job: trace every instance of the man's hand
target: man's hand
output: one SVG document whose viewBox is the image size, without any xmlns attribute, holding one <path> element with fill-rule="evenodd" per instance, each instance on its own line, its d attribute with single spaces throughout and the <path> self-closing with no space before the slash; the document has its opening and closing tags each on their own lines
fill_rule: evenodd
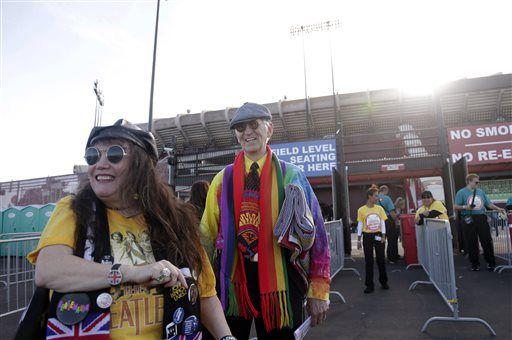
<svg viewBox="0 0 512 340">
<path fill-rule="evenodd" d="M 321 324 L 325 321 L 326 317 L 327 310 L 329 309 L 329 305 L 327 301 L 322 300 L 314 298 L 307 298 L 307 310 L 311 318 L 311 324 L 313 327 Z"/>
</svg>

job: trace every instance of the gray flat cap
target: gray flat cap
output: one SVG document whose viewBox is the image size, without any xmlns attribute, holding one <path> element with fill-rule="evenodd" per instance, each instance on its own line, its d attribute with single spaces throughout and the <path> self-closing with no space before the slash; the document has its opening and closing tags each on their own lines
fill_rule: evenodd
<svg viewBox="0 0 512 340">
<path fill-rule="evenodd" d="M 271 120 L 272 116 L 270 110 L 266 107 L 262 105 L 254 103 L 246 102 L 236 111 L 235 115 L 231 121 L 229 127 L 230 129 L 234 129 L 235 125 L 241 123 L 245 123 L 257 119 L 264 119 Z"/>
</svg>

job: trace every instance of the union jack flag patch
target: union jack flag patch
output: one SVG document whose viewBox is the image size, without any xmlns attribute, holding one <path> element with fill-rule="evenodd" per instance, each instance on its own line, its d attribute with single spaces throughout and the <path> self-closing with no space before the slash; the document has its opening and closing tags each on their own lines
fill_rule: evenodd
<svg viewBox="0 0 512 340">
<path fill-rule="evenodd" d="M 89 340 L 109 340 L 110 320 L 110 312 L 105 312 L 103 313 L 89 313 L 81 322 L 71 326 L 65 325 L 55 318 L 48 319 L 46 337 L 48 340 L 55 339 L 63 340 L 85 338 Z"/>
</svg>

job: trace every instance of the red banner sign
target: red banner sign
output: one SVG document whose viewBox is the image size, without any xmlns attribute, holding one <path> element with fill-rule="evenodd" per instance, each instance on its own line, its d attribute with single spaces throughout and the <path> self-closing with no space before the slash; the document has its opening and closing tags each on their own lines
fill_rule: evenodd
<svg viewBox="0 0 512 340">
<path fill-rule="evenodd" d="M 502 123 L 479 125 L 447 129 L 447 135 L 450 153 L 454 162 L 466 156 L 468 164 L 486 164 L 495 163 L 512 162 L 512 124 L 508 122 Z"/>
</svg>

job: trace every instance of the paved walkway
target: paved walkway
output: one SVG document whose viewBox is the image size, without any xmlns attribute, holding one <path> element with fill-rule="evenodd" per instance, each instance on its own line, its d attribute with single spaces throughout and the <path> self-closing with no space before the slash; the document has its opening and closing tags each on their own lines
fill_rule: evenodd
<svg viewBox="0 0 512 340">
<path fill-rule="evenodd" d="M 455 255 L 455 260 L 460 316 L 481 318 L 488 322 L 497 333 L 497 337 L 491 336 L 483 325 L 476 323 L 435 322 L 430 324 L 425 334 L 420 331 L 426 320 L 433 316 L 452 316 L 453 314 L 437 292 L 434 287 L 425 285 L 419 286 L 413 291 L 408 291 L 409 284 L 417 280 L 427 280 L 426 274 L 418 267 L 406 271 L 403 263 L 387 266 L 390 290 L 381 290 L 377 282 L 375 292 L 371 294 L 364 294 L 364 260 L 360 251 L 353 252 L 355 262 L 346 261 L 346 267 L 354 267 L 360 271 L 362 279 L 351 272 L 342 272 L 333 279 L 332 289 L 340 291 L 348 303 L 332 302 L 326 323 L 319 327 L 311 329 L 306 339 L 398 339 L 402 340 L 417 339 L 459 339 L 464 340 L 479 339 L 512 339 L 512 270 L 505 271 L 501 274 L 484 271 L 470 272 L 466 257 Z"/>
<path fill-rule="evenodd" d="M 333 280 L 332 289 L 340 291 L 348 303 L 333 301 L 325 324 L 310 331 L 306 339 L 332 340 L 337 339 L 396 339 L 400 340 L 419 339 L 459 339 L 463 340 L 482 339 L 512 339 L 512 270 L 505 271 L 501 274 L 484 271 L 476 272 L 469 271 L 468 262 L 464 257 L 457 255 L 455 261 L 460 309 L 460 316 L 477 317 L 487 320 L 497 333 L 497 337 L 491 337 L 483 325 L 475 323 L 436 322 L 430 325 L 426 334 L 419 331 L 426 320 L 433 316 L 451 316 L 451 312 L 433 287 L 429 286 L 421 286 L 411 292 L 407 289 L 414 280 L 426 280 L 426 275 L 421 269 L 417 268 L 406 271 L 403 263 L 387 266 L 390 288 L 387 292 L 377 287 L 373 294 L 363 294 L 364 281 L 351 272 L 342 272 Z M 20 314 L 0 319 L 0 339 L 11 339 Z M 364 262 L 361 252 L 353 251 L 355 262 L 347 260 L 345 266 L 357 268 L 364 277 Z"/>
</svg>

